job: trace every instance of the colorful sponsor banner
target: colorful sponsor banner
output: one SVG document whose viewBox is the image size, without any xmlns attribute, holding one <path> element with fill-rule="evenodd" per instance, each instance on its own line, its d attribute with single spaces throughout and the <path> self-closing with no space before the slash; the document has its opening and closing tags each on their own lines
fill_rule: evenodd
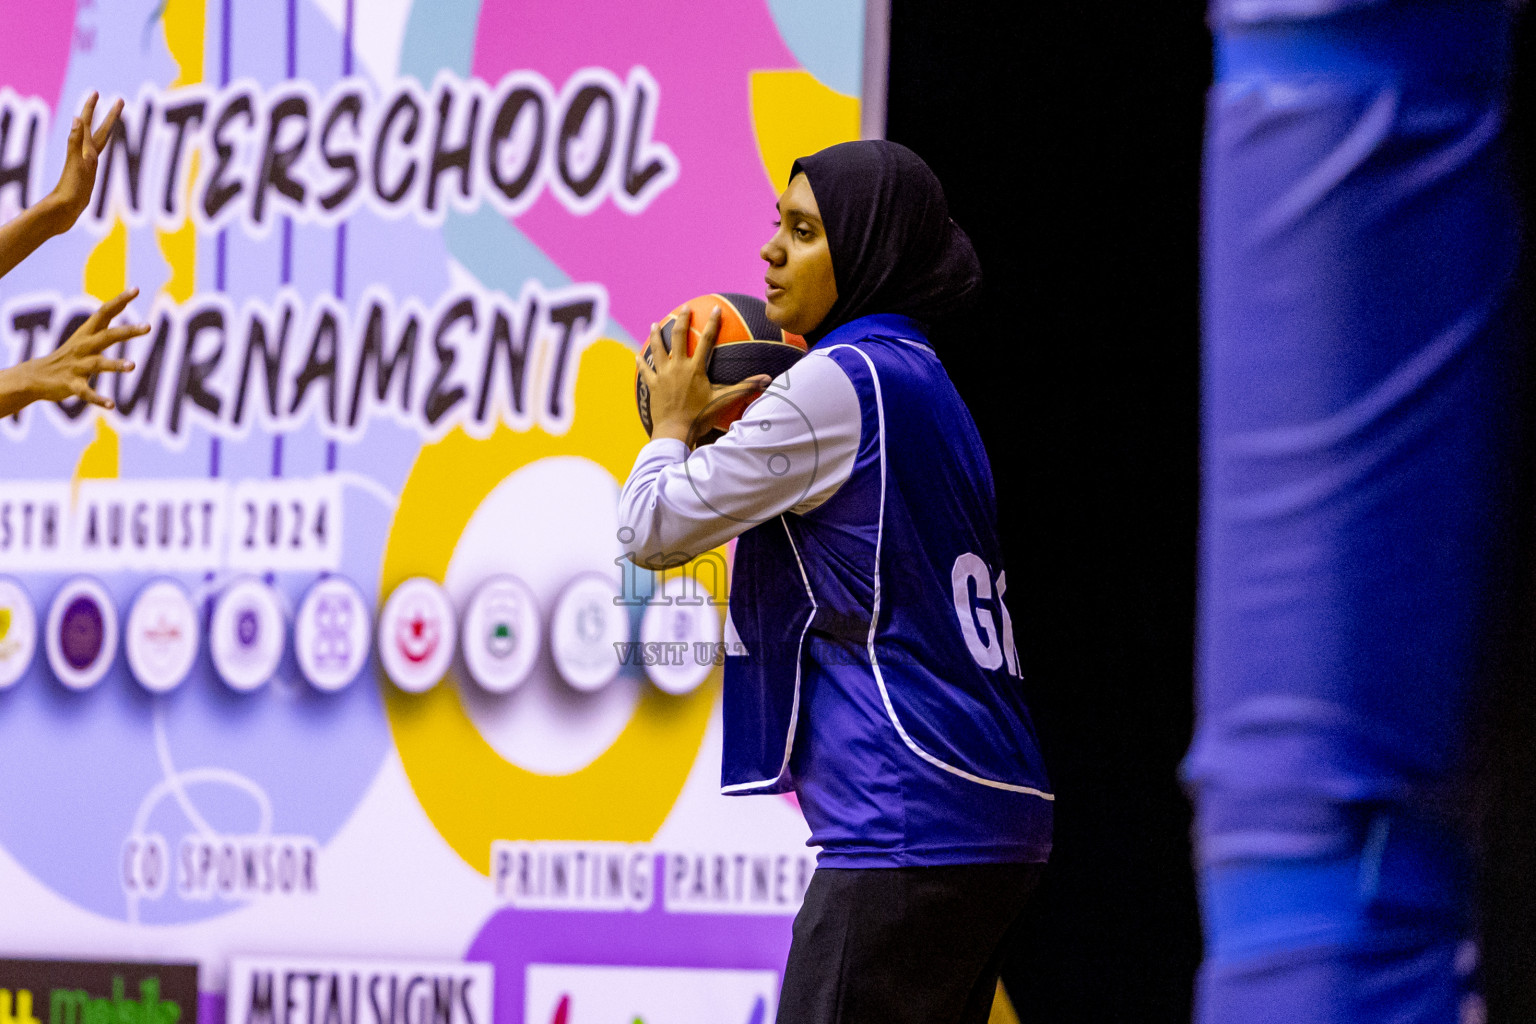
<svg viewBox="0 0 1536 1024">
<path fill-rule="evenodd" d="M 108 1020 L 117 1024 L 197 1024 L 199 1013 L 198 968 L 193 964 L 172 964 L 52 960 L 0 959 L 0 1019 L 10 1024 L 86 1024 Z"/>
<path fill-rule="evenodd" d="M 303 1021 L 330 1024 L 489 1024 L 493 1019 L 492 967 L 483 963 L 306 959 L 263 957 L 236 957 L 230 965 L 225 1018 L 227 1024 L 298 1024 Z"/>
<path fill-rule="evenodd" d="M 524 1021 L 557 1024 L 580 1021 L 596 1024 L 631 1024 L 635 1021 L 665 1021 L 669 1024 L 763 1024 L 772 1020 L 778 991 L 778 972 L 771 970 L 748 971 L 721 969 L 658 968 L 534 964 L 528 967 Z"/>
<path fill-rule="evenodd" d="M 142 293 L 125 317 L 152 328 L 125 346 L 137 369 L 97 384 L 118 406 L 111 413 L 75 402 L 30 407 L 0 431 L 0 906 L 0 954 L 197 959 L 209 999 L 226 990 L 229 958 L 252 952 L 497 963 L 497 1022 L 533 1012 L 531 962 L 558 968 L 549 986 L 599 984 L 566 968 L 662 969 L 667 983 L 766 1008 L 809 866 L 805 822 L 789 799 L 726 800 L 718 795 L 725 551 L 659 577 L 625 562 L 615 511 L 618 489 L 645 438 L 633 405 L 634 349 L 654 319 L 693 294 L 760 291 L 760 248 L 793 158 L 859 134 L 864 0 L 749 0 L 743 3 L 521 0 L 139 0 L 110 4 L 19 7 L 0 45 L 0 218 L 40 200 L 59 172 L 71 119 L 90 90 L 127 100 L 82 221 L 0 282 L 0 359 L 13 362 L 54 348 L 97 303 L 132 285 Z M 561 849 L 621 864 L 602 898 L 521 897 L 501 870 L 532 850 L 553 866 Z M 674 1013 L 636 988 L 635 1015 Z M 626 886 L 653 886 L 642 906 Z"/>
</svg>

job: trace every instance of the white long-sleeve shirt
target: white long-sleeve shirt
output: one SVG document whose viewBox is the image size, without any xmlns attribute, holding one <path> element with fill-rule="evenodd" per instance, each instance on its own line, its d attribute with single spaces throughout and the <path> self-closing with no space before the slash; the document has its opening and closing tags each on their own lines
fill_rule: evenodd
<svg viewBox="0 0 1536 1024">
<path fill-rule="evenodd" d="M 852 382 L 834 360 L 814 351 L 774 380 L 717 442 L 693 451 L 677 439 L 655 439 L 643 447 L 619 497 L 620 540 L 626 553 L 640 565 L 655 568 L 679 564 L 742 533 L 750 527 L 788 511 L 804 514 L 828 500 L 851 475 L 861 438 L 861 407 Z"/>
</svg>

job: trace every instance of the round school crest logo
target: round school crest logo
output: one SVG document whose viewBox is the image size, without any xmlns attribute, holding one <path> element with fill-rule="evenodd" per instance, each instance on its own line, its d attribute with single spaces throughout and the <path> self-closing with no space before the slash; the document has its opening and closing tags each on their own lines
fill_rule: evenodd
<svg viewBox="0 0 1536 1024">
<path fill-rule="evenodd" d="M 95 685 L 106 673 L 114 660 L 118 639 L 118 622 L 116 610 L 108 593 L 99 581 L 89 577 L 75 577 L 64 584 L 56 595 L 50 607 L 46 630 L 46 650 L 49 666 L 62 685 L 74 690 L 85 690 Z"/>
<path fill-rule="evenodd" d="M 648 604 L 641 622 L 640 633 L 647 676 L 661 691 L 675 695 L 690 693 L 707 679 L 714 667 L 714 654 L 721 637 L 720 617 L 716 608 L 694 582 L 684 577 L 674 577 L 666 582 Z"/>
<path fill-rule="evenodd" d="M 524 682 L 533 668 L 539 652 L 541 624 L 535 597 L 530 588 L 518 578 L 503 575 L 488 580 L 475 591 L 466 610 L 461 640 L 465 664 L 470 675 L 479 686 L 491 693 L 508 693 Z"/>
<path fill-rule="evenodd" d="M 343 576 L 329 576 L 315 583 L 301 600 L 295 620 L 295 653 L 301 672 L 310 684 L 323 691 L 333 692 L 344 688 L 356 678 L 367 661 L 371 639 L 371 618 L 367 604 L 357 586 Z"/>
<path fill-rule="evenodd" d="M 379 654 L 387 674 L 400 689 L 413 693 L 425 692 L 433 687 L 449 668 L 454 652 L 455 615 L 445 593 L 436 583 L 423 577 L 414 577 L 403 582 L 389 597 L 380 616 L 379 637 Z"/>
<path fill-rule="evenodd" d="M 16 683 L 31 665 L 35 653 L 37 634 L 35 613 L 29 597 L 18 581 L 0 577 L 0 690 Z"/>
<path fill-rule="evenodd" d="M 604 576 L 590 574 L 579 577 L 567 586 L 556 602 L 550 633 L 553 658 L 560 675 L 572 688 L 590 693 L 604 687 L 620 672 L 621 664 L 620 649 L 630 638 L 630 620 L 628 608 L 620 603 L 621 595 L 614 581 Z"/>
<path fill-rule="evenodd" d="M 283 655 L 285 636 L 285 617 L 278 597 L 271 587 L 254 578 L 246 578 L 238 581 L 224 591 L 216 603 L 210 626 L 210 650 L 215 668 L 221 678 L 233 689 L 244 692 L 260 688 L 276 674 Z"/>
<path fill-rule="evenodd" d="M 139 683 L 154 694 L 174 690 L 185 678 L 195 660 L 199 644 L 195 609 L 185 590 L 172 580 L 158 580 L 147 585 L 136 598 L 130 610 L 125 629 L 125 648 L 130 671 Z"/>
</svg>

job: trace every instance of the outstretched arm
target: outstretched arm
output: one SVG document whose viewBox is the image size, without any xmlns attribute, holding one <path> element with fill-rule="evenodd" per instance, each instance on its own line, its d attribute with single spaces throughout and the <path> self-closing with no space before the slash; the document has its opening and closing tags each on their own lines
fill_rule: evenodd
<svg viewBox="0 0 1536 1024">
<path fill-rule="evenodd" d="M 114 103 L 99 128 L 91 131 L 98 95 L 93 92 L 86 101 L 80 116 L 75 119 L 70 133 L 64 169 L 58 184 L 48 195 L 0 227 L 0 278 L 5 275 L 50 238 L 69 230 L 89 204 L 94 185 L 99 153 L 106 144 L 123 105 L 121 99 Z"/>
<path fill-rule="evenodd" d="M 0 417 L 10 416 L 32 402 L 40 400 L 59 401 L 75 397 L 107 409 L 113 408 L 113 401 L 94 391 L 90 379 L 102 372 L 119 372 L 133 370 L 133 363 L 101 355 L 109 346 L 150 331 L 148 325 L 111 326 L 111 322 L 138 293 L 138 289 L 130 289 L 102 306 L 60 346 L 52 352 L 0 371 Z"/>
</svg>

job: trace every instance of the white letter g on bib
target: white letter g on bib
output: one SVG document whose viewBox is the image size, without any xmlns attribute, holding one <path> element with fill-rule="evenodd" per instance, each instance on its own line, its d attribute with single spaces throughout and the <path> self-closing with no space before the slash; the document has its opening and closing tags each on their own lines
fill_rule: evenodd
<svg viewBox="0 0 1536 1024">
<path fill-rule="evenodd" d="M 1007 661 L 1007 670 L 1012 674 L 1018 674 L 1011 618 L 1002 603 L 1002 581 L 1001 577 L 995 602 L 990 570 L 986 563 L 974 553 L 968 552 L 956 558 L 952 571 L 953 601 L 961 632 L 970 653 L 979 666 L 988 670 L 1000 669 Z M 993 609 L 993 603 L 1001 610 L 1001 628 Z M 972 580 L 975 587 L 974 602 L 971 594 Z"/>
</svg>

